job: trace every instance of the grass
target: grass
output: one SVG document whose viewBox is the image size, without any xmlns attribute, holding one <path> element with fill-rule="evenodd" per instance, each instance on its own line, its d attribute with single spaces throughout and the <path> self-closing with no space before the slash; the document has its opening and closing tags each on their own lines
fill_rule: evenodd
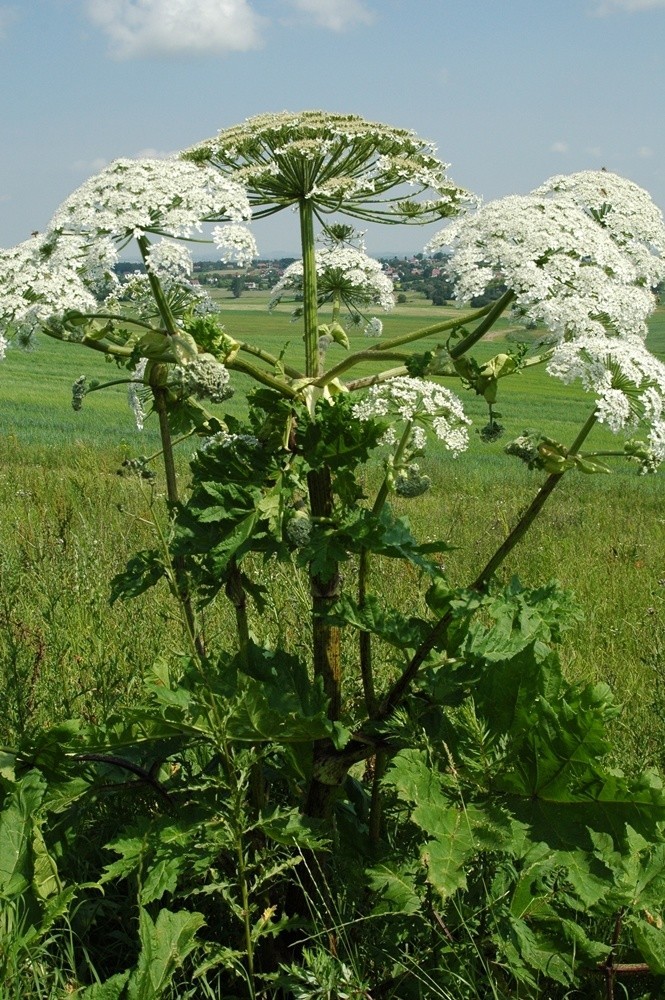
<svg viewBox="0 0 665 1000">
<path fill-rule="evenodd" d="M 0 500 L 4 514 L 0 526 L 0 694 L 7 707 L 0 734 L 5 742 L 33 727 L 75 714 L 91 719 L 108 714 L 130 691 L 145 666 L 157 656 L 177 652 L 181 633 L 173 627 L 174 609 L 161 587 L 127 605 L 108 606 L 109 582 L 137 549 L 155 543 L 146 520 L 150 499 L 135 480 L 117 475 L 123 458 L 158 450 L 154 417 L 140 434 L 134 427 L 123 386 L 91 395 L 79 414 L 71 410 L 71 384 L 81 372 L 106 381 L 118 376 L 117 369 L 95 353 L 43 339 L 32 354 L 10 351 L 2 367 L 3 389 L 0 401 Z M 662 735 L 665 729 L 665 483 L 662 476 L 640 477 L 625 463 L 610 476 L 568 475 L 558 487 L 527 540 L 513 552 L 500 573 L 505 579 L 515 573 L 533 585 L 555 576 L 576 593 L 587 616 L 563 649 L 568 669 L 575 679 L 609 681 L 625 709 L 617 723 L 617 753 L 629 757 L 636 767 L 665 765 Z M 446 561 L 451 579 L 464 584 L 474 577 L 534 495 L 541 479 L 502 453 L 504 442 L 532 426 L 569 445 L 589 412 L 590 400 L 577 387 L 563 386 L 536 368 L 502 383 L 499 402 L 507 437 L 487 446 L 474 434 L 468 452 L 454 460 L 433 446 L 423 464 L 435 486 L 421 500 L 401 502 L 421 537 L 444 537 L 454 547 Z M 224 303 L 227 332 L 296 362 L 300 354 L 299 334 L 286 306 L 269 316 L 263 295 L 251 294 Z M 298 603 L 284 601 L 286 578 L 272 568 L 273 602 L 262 625 L 299 643 Z M 426 326 L 454 312 L 410 303 L 385 319 L 384 338 L 412 329 L 415 312 Z M 658 310 L 651 325 L 650 347 L 661 356 L 665 353 L 665 309 Z M 382 568 L 392 590 L 411 603 L 419 581 L 409 578 L 393 581 L 389 567 Z M 467 394 L 463 401 L 477 428 L 487 420 L 484 402 Z M 226 615 L 222 609 L 209 612 L 210 633 L 223 635 Z M 503 340 L 480 345 L 476 355 L 484 359 L 507 347 Z M 230 407 L 240 413 L 247 381 L 234 377 L 239 387 Z M 606 447 L 611 438 L 595 430 L 589 447 Z M 352 350 L 368 346 L 361 333 L 352 334 Z M 505 320 L 499 330 L 511 340 L 515 335 Z"/>
</svg>

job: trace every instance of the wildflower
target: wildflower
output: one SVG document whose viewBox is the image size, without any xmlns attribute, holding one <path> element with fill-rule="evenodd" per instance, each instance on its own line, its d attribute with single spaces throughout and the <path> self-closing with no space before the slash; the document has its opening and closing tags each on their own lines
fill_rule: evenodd
<svg viewBox="0 0 665 1000">
<path fill-rule="evenodd" d="M 357 116 L 307 111 L 297 114 L 287 112 L 257 116 L 228 129 L 186 151 L 182 157 L 196 163 L 211 163 L 226 175 L 232 176 L 247 188 L 257 219 L 309 199 L 317 213 L 339 212 L 370 221 L 427 222 L 456 214 L 469 196 L 446 176 L 447 165 L 438 160 L 434 147 L 409 131 L 365 120 Z M 392 194 L 385 198 L 387 192 L 407 184 L 411 189 L 410 201 L 400 201 Z"/>
<path fill-rule="evenodd" d="M 128 403 L 134 415 L 137 430 L 142 431 L 146 415 L 144 405 L 144 401 L 148 391 L 144 383 L 144 379 L 147 363 L 147 359 L 144 358 L 139 361 L 134 370 L 133 374 L 133 378 L 128 387 Z"/>
<path fill-rule="evenodd" d="M 11 327 L 16 338 L 25 346 L 30 345 L 35 330 L 49 318 L 71 312 L 83 312 L 95 307 L 97 290 L 114 282 L 108 263 L 108 245 L 104 243 L 93 253 L 79 237 L 71 237 L 57 242 L 45 237 L 34 237 L 8 250 L 0 250 L 0 314 L 2 327 L 7 330 Z"/>
<path fill-rule="evenodd" d="M 601 170 L 579 172 L 569 175 L 558 175 L 551 178 L 533 192 L 537 195 L 548 195 L 572 201 L 599 225 L 630 258 L 640 277 L 648 287 L 658 284 L 665 274 L 665 223 L 662 213 L 646 191 L 631 181 L 611 172 Z"/>
<path fill-rule="evenodd" d="M 377 317 L 372 317 L 365 326 L 364 331 L 365 336 L 372 337 L 380 337 L 383 332 L 383 322 Z"/>
<path fill-rule="evenodd" d="M 353 406 L 352 411 L 357 420 L 364 421 L 379 417 L 394 416 L 405 422 L 420 425 L 414 428 L 413 434 L 418 433 L 417 437 L 412 437 L 412 446 L 419 451 L 424 447 L 423 427 L 431 428 L 439 440 L 455 455 L 468 447 L 468 432 L 466 428 L 470 421 L 465 415 L 460 400 L 446 388 L 427 380 L 405 376 L 396 378 L 391 381 L 371 386 L 363 400 Z"/>
<path fill-rule="evenodd" d="M 604 336 L 608 330 L 622 336 L 646 336 L 646 320 L 656 303 L 633 259 L 592 216 L 570 199 L 537 194 L 512 196 L 487 204 L 472 217 L 456 221 L 427 244 L 430 251 L 445 245 L 453 246 L 449 266 L 456 279 L 458 300 L 466 301 L 482 293 L 490 281 L 499 278 L 514 292 L 516 316 L 526 324 L 544 324 L 558 341 L 571 336 L 590 335 Z"/>
<path fill-rule="evenodd" d="M 369 305 L 378 305 L 387 311 L 394 307 L 393 285 L 391 279 L 384 273 L 382 264 L 357 248 L 339 245 L 318 249 L 315 256 L 319 305 L 329 301 L 341 303 L 354 315 Z M 268 308 L 275 307 L 287 289 L 301 290 L 303 280 L 303 263 L 300 259 L 286 268 L 282 277 L 272 290 Z"/>
<path fill-rule="evenodd" d="M 548 373 L 568 383 L 578 380 L 586 391 L 594 393 L 597 397 L 596 417 L 614 432 L 634 426 L 640 421 L 647 424 L 657 440 L 665 417 L 665 365 L 648 350 L 640 338 L 606 338 L 584 337 L 558 345 L 547 367 Z"/>
<path fill-rule="evenodd" d="M 150 233 L 186 238 L 201 230 L 201 223 L 208 218 L 227 218 L 236 223 L 250 218 L 251 212 L 246 194 L 240 184 L 203 165 L 199 165 L 176 158 L 161 159 L 119 159 L 85 182 L 63 202 L 51 221 L 49 229 L 55 232 L 77 233 L 92 236 L 106 236 L 123 245 L 133 238 Z"/>
<path fill-rule="evenodd" d="M 177 281 L 190 279 L 193 271 L 193 263 L 191 253 L 187 247 L 171 240 L 163 239 L 151 245 L 147 257 L 146 265 L 148 270 L 159 277 Z"/>
<path fill-rule="evenodd" d="M 222 251 L 221 256 L 222 262 L 235 262 L 242 266 L 249 265 L 258 255 L 258 249 L 253 235 L 246 227 L 231 223 L 226 225 L 215 227 L 212 232 L 213 242 Z"/>
</svg>

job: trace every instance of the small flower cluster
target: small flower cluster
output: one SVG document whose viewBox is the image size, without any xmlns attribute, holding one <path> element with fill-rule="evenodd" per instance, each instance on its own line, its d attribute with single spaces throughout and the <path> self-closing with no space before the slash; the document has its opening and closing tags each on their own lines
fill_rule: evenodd
<svg viewBox="0 0 665 1000">
<path fill-rule="evenodd" d="M 386 310 L 392 309 L 395 304 L 392 281 L 383 270 L 382 264 L 355 247 L 338 245 L 317 250 L 316 255 L 317 289 L 320 303 L 328 301 L 337 301 L 344 306 L 354 315 L 370 305 L 377 305 Z M 273 287 L 268 308 L 275 308 L 287 289 L 298 289 L 302 287 L 303 273 L 303 261 L 296 261 L 287 267 L 279 282 Z"/>
<path fill-rule="evenodd" d="M 128 403 L 133 413 L 137 429 L 142 432 L 146 416 L 145 407 L 145 398 L 150 390 L 145 386 L 144 379 L 148 360 L 144 358 L 139 361 L 134 370 L 132 380 L 129 385 L 128 390 Z"/>
<path fill-rule="evenodd" d="M 389 416 L 397 417 L 406 423 L 420 424 L 413 431 L 421 431 L 421 436 L 413 443 L 418 449 L 424 446 L 423 427 L 431 427 L 438 439 L 455 455 L 466 449 L 468 445 L 468 434 L 467 427 L 471 422 L 465 415 L 460 400 L 446 388 L 427 380 L 405 376 L 370 387 L 364 399 L 353 406 L 353 416 L 362 421 Z"/>
<path fill-rule="evenodd" d="M 187 365 L 177 366 L 172 371 L 169 382 L 170 386 L 179 390 L 186 396 L 192 395 L 199 399 L 207 399 L 213 403 L 221 403 L 230 397 L 233 393 L 227 368 L 221 364 L 211 355 L 202 354 Z"/>
<path fill-rule="evenodd" d="M 372 221 L 426 222 L 456 214 L 469 196 L 446 176 L 447 165 L 438 160 L 434 147 L 409 131 L 365 120 L 357 116 L 307 111 L 297 114 L 285 112 L 253 117 L 186 151 L 182 156 L 196 163 L 212 163 L 227 175 L 232 176 L 249 190 L 251 203 L 257 208 L 256 218 L 309 199 L 319 212 L 337 212 Z M 415 198 L 404 204 L 386 192 L 404 185 L 411 187 Z M 420 202 L 414 199 L 428 192 L 434 196 Z"/>
<path fill-rule="evenodd" d="M 665 364 L 655 357 L 638 337 L 619 339 L 582 337 L 557 346 L 547 368 L 549 373 L 567 383 L 579 380 L 586 391 L 594 392 L 597 397 L 596 418 L 615 432 L 634 427 L 642 419 L 649 427 L 649 441 L 655 458 L 658 462 L 665 460 Z"/>
</svg>

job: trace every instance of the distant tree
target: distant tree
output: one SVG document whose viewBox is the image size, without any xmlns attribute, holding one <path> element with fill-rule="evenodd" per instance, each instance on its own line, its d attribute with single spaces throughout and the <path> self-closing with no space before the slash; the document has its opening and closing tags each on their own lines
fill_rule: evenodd
<svg viewBox="0 0 665 1000">
<path fill-rule="evenodd" d="M 230 288 L 234 298 L 240 298 L 242 292 L 244 288 L 244 279 L 241 275 L 237 275 L 232 278 L 230 285 Z"/>
</svg>

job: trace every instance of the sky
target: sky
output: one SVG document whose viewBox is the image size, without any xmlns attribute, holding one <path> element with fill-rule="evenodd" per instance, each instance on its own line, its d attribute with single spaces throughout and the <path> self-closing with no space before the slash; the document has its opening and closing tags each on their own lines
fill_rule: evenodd
<svg viewBox="0 0 665 1000">
<path fill-rule="evenodd" d="M 312 109 L 351 114 L 409 129 L 435 143 L 455 182 L 487 200 L 532 189 L 554 174 L 604 167 L 638 182 L 665 210 L 665 0 L 13 0 L 0 0 L 0 59 L 2 140 L 0 144 L 0 246 L 10 247 L 45 227 L 61 201 L 88 177 L 117 157 L 160 156 L 182 149 L 258 113 Z M 438 227 L 373 227 L 367 231 L 367 249 L 373 256 L 420 251 Z M 286 212 L 253 227 L 262 257 L 297 254 L 296 216 Z"/>
</svg>

